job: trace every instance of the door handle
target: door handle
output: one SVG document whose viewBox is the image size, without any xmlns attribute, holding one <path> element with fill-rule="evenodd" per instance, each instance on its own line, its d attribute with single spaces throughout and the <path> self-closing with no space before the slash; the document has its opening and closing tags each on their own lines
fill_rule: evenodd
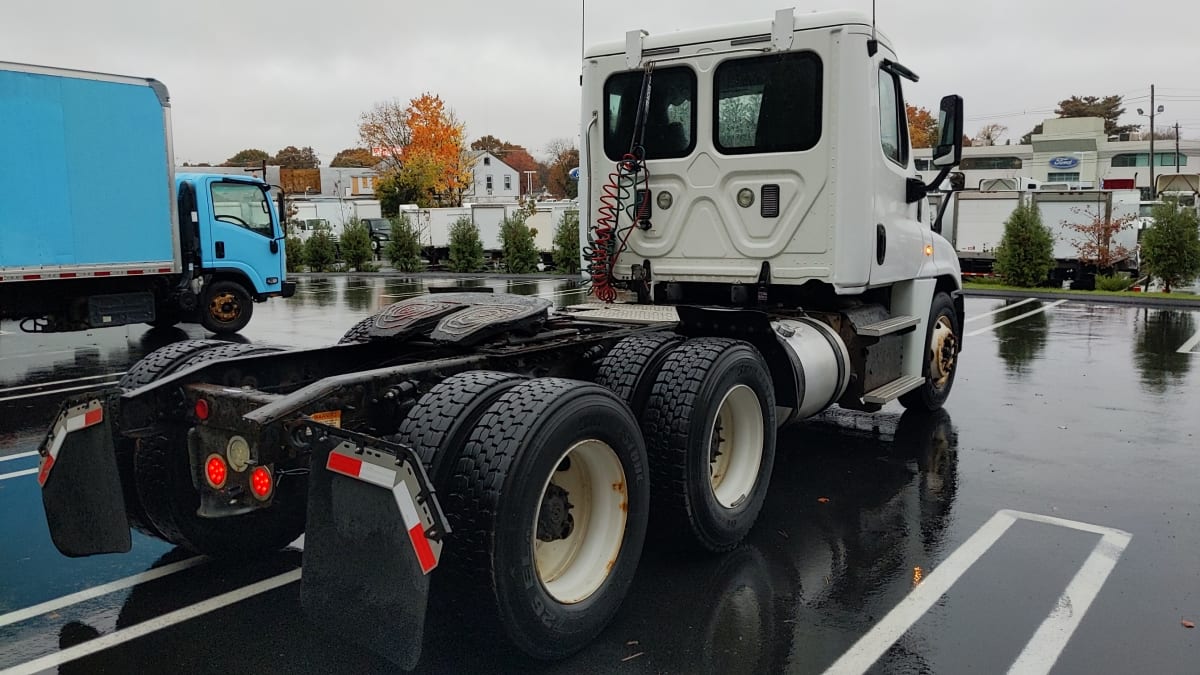
<svg viewBox="0 0 1200 675">
<path fill-rule="evenodd" d="M 215 254 L 216 258 L 225 258 L 225 246 L 223 241 L 216 241 L 215 244 Z"/>
</svg>

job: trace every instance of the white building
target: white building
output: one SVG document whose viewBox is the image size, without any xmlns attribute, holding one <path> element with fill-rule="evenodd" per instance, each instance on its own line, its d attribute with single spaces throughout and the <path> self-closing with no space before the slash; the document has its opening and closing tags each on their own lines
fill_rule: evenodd
<svg viewBox="0 0 1200 675">
<path fill-rule="evenodd" d="M 972 146 L 964 148 L 962 162 L 957 170 L 965 174 L 965 189 L 977 189 L 982 180 L 996 178 L 1030 178 L 1040 183 L 1064 183 L 1078 189 L 1101 188 L 1107 179 L 1131 179 L 1148 200 L 1151 184 L 1150 141 L 1124 141 L 1108 138 L 1104 132 L 1104 121 L 1099 118 L 1054 118 L 1045 120 L 1042 133 L 1033 135 L 1031 145 Z M 1196 173 L 1200 168 L 1200 141 L 1181 140 L 1177 159 L 1174 140 L 1157 139 L 1154 143 L 1154 176 L 1175 172 L 1178 158 L 1178 173 Z M 917 170 L 928 180 L 937 172 L 930 166 L 931 148 L 913 150 Z"/>
<path fill-rule="evenodd" d="M 520 176 L 516 169 L 512 168 L 492 153 L 485 151 L 477 151 L 472 153 L 475 159 L 472 185 L 464 195 L 464 200 L 476 203 L 505 203 L 516 202 L 520 194 Z"/>
</svg>

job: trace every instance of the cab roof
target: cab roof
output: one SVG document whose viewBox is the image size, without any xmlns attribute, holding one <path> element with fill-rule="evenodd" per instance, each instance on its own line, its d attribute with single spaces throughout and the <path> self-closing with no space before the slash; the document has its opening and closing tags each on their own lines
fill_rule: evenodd
<svg viewBox="0 0 1200 675">
<path fill-rule="evenodd" d="M 650 34 L 643 38 L 643 50 L 708 43 L 759 35 L 769 35 L 772 31 L 773 19 L 726 24 L 660 34 Z M 871 25 L 870 17 L 860 12 L 849 10 L 794 13 L 794 30 L 799 31 L 846 26 L 857 26 L 869 29 Z M 585 51 L 585 58 L 595 58 L 625 54 L 625 41 L 595 44 Z M 890 48 L 890 44 L 882 32 L 878 32 L 877 39 L 884 45 Z"/>
</svg>

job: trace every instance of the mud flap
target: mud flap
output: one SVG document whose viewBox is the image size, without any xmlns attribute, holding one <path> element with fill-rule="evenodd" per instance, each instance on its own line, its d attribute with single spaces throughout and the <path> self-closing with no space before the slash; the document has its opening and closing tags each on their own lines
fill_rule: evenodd
<svg viewBox="0 0 1200 675">
<path fill-rule="evenodd" d="M 77 557 L 106 553 L 122 553 L 131 550 L 131 537 L 114 449 L 112 430 L 104 403 L 106 392 L 65 401 L 39 450 L 41 456 L 38 480 L 42 488 L 42 500 L 51 538 L 57 549 L 66 556 Z"/>
<path fill-rule="evenodd" d="M 383 656 L 407 671 L 415 667 L 420 658 L 429 585 L 429 575 L 440 557 L 442 536 L 446 531 L 445 521 L 421 464 L 411 449 L 318 424 L 305 425 L 321 439 L 312 444 L 301 592 L 303 609 L 316 626 Z"/>
</svg>

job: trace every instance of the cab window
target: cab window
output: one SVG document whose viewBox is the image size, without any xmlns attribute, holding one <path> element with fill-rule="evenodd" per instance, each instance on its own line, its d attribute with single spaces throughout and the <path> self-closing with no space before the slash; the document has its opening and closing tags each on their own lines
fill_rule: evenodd
<svg viewBox="0 0 1200 675">
<path fill-rule="evenodd" d="M 908 148 L 907 117 L 898 77 L 881 69 L 878 74 L 879 80 L 879 104 L 881 143 L 884 155 L 900 166 L 907 167 L 908 159 Z"/>
<path fill-rule="evenodd" d="M 214 220 L 233 224 L 269 238 L 275 237 L 271 217 L 271 203 L 266 192 L 256 185 L 232 182 L 218 182 L 211 186 Z"/>
</svg>

